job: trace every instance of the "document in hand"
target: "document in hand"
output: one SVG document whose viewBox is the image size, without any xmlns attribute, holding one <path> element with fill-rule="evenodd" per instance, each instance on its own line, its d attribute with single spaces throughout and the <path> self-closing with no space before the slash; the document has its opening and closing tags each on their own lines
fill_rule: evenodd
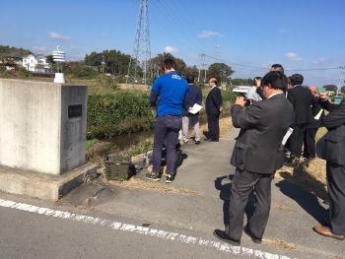
<svg viewBox="0 0 345 259">
<path fill-rule="evenodd" d="M 199 112 L 202 108 L 202 106 L 196 103 L 192 106 L 194 107 L 189 108 L 189 113 L 195 114 Z"/>
<path fill-rule="evenodd" d="M 289 138 L 293 132 L 293 129 L 290 127 L 289 127 L 286 133 L 283 138 L 282 143 L 283 147 L 284 146 Z"/>
</svg>

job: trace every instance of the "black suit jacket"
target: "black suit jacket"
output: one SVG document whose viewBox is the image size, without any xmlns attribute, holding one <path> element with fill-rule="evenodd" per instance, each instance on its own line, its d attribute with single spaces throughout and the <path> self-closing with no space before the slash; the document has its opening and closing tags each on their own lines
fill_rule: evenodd
<svg viewBox="0 0 345 259">
<path fill-rule="evenodd" d="M 287 96 L 288 100 L 292 103 L 294 110 L 294 125 L 298 125 L 307 124 L 311 123 L 313 120 L 312 107 L 313 105 L 317 105 L 318 101 L 316 97 L 315 97 L 307 87 L 304 87 L 300 85 L 297 85 L 291 89 L 288 90 L 288 94 Z"/>
<path fill-rule="evenodd" d="M 266 100 L 256 102 L 244 109 L 238 105 L 234 105 L 231 110 L 233 125 L 237 128 L 241 128 L 239 135 L 237 138 L 231 159 L 231 164 L 240 169 L 256 173 L 273 174 L 276 169 L 276 162 L 278 158 L 278 150 L 282 149 L 281 143 L 283 138 L 289 127 L 293 122 L 293 108 L 290 102 L 286 99 L 284 94 L 277 94 Z"/>
<path fill-rule="evenodd" d="M 223 102 L 221 92 L 219 88 L 217 87 L 213 87 L 209 93 L 206 98 L 205 107 L 206 113 L 212 115 L 219 115 L 221 106 L 223 105 Z"/>
</svg>

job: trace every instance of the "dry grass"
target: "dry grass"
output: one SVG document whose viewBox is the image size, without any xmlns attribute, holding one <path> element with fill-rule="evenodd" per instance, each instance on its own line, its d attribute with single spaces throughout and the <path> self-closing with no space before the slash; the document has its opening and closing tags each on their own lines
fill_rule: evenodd
<svg viewBox="0 0 345 259">
<path fill-rule="evenodd" d="M 273 247 L 279 248 L 287 250 L 295 250 L 297 249 L 297 245 L 296 244 L 292 244 L 278 239 L 270 240 L 272 239 L 263 239 L 263 244 Z"/>
<path fill-rule="evenodd" d="M 109 181 L 111 184 L 122 187 L 130 189 L 142 189 L 160 192 L 167 193 L 168 193 L 191 196 L 206 196 L 202 193 L 186 189 L 182 189 L 174 188 L 168 185 L 163 185 L 156 182 L 150 182 L 146 181 L 136 178 L 131 178 L 130 180 L 126 181 Z"/>
</svg>

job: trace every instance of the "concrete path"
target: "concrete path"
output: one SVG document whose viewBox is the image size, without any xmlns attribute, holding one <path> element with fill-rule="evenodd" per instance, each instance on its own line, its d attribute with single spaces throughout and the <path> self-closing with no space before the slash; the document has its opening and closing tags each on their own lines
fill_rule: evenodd
<svg viewBox="0 0 345 259">
<path fill-rule="evenodd" d="M 231 176 L 234 172 L 234 168 L 230 165 L 229 160 L 238 131 L 234 130 L 227 134 L 218 142 L 203 142 L 199 145 L 187 145 L 182 147 L 185 158 L 182 165 L 178 169 L 178 173 L 174 182 L 167 184 L 163 181 L 159 182 L 153 182 L 145 178 L 145 169 L 126 182 L 106 181 L 99 179 L 85 184 L 74 190 L 62 199 L 63 202 L 105 213 L 139 220 L 145 226 L 170 226 L 202 233 L 212 239 L 217 240 L 211 235 L 215 228 L 223 228 L 227 221 L 228 200 L 231 183 Z M 341 259 L 345 258 L 345 241 L 340 241 L 320 236 L 313 232 L 312 227 L 327 218 L 326 205 L 319 198 L 302 187 L 293 183 L 289 178 L 277 175 L 272 185 L 272 210 L 262 245 L 255 244 L 244 234 L 242 238 L 242 245 L 248 247 L 272 252 L 274 254 L 289 255 L 285 258 L 323 258 Z M 284 258 L 283 256 L 273 258 Z"/>
</svg>

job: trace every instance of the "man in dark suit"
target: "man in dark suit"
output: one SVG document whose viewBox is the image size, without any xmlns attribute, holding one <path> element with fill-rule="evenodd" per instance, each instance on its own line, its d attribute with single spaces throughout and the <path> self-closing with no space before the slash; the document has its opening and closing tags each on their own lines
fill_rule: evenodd
<svg viewBox="0 0 345 259">
<path fill-rule="evenodd" d="M 303 157 L 307 158 L 308 163 L 309 165 L 309 161 L 315 158 L 316 154 L 315 145 L 315 137 L 318 130 L 321 125 L 321 121 L 324 115 L 324 111 L 319 103 L 317 101 L 312 107 L 312 109 L 313 119 L 311 123 L 307 125 L 304 136 L 303 147 Z M 309 89 L 317 99 L 319 94 L 318 91 L 317 87 L 313 86 L 309 87 Z"/>
<path fill-rule="evenodd" d="M 190 110 L 195 104 L 202 105 L 202 91 L 200 87 L 194 85 L 195 77 L 192 75 L 187 75 L 186 78 L 187 82 L 189 86 L 189 94 L 185 101 L 184 110 L 182 120 L 182 130 L 183 142 L 186 143 L 190 143 L 189 128 L 190 124 L 193 125 L 194 133 L 195 134 L 194 141 L 195 144 L 200 144 L 200 137 L 199 116 L 199 112 L 195 113 L 191 113 Z"/>
<path fill-rule="evenodd" d="M 328 237 L 334 238 L 338 240 L 345 240 L 345 161 L 341 159 L 339 162 L 331 161 L 326 161 L 326 173 L 329 198 L 329 225 L 314 226 L 313 230 L 319 234 Z M 321 102 L 322 107 L 330 112 L 322 118 L 322 126 L 324 126 L 330 131 L 337 129 L 338 139 L 345 139 L 345 133 L 344 126 L 345 124 L 345 101 L 342 101 L 339 105 L 333 104 L 329 102 L 326 93 L 320 93 L 320 97 L 323 102 Z M 343 147 L 343 152 L 345 152 L 345 147 Z"/>
<path fill-rule="evenodd" d="M 207 116 L 208 126 L 208 132 L 204 135 L 206 135 L 206 141 L 211 141 L 218 142 L 219 140 L 220 131 L 219 124 L 219 119 L 220 113 L 222 110 L 223 101 L 220 89 L 218 87 L 216 78 L 211 78 L 209 81 L 209 86 L 212 88 L 206 98 L 205 107 L 206 112 Z"/>
<path fill-rule="evenodd" d="M 298 162 L 301 155 L 304 136 L 307 127 L 313 120 L 312 107 L 317 104 L 318 101 L 307 87 L 302 86 L 304 79 L 302 75 L 298 74 L 294 74 L 288 78 L 291 80 L 292 87 L 288 91 L 287 96 L 288 100 L 292 103 L 294 110 L 294 123 L 292 126 L 293 132 L 289 139 L 288 148 L 291 153 L 288 163 L 294 164 Z"/>
<path fill-rule="evenodd" d="M 269 216 L 271 200 L 271 183 L 275 171 L 281 167 L 283 163 L 284 153 L 282 145 L 283 138 L 289 127 L 293 122 L 293 108 L 291 104 L 285 97 L 284 92 L 286 88 L 286 78 L 284 74 L 278 71 L 271 71 L 262 78 L 264 100 L 253 104 L 245 108 L 246 100 L 242 97 L 237 97 L 235 104 L 231 109 L 232 119 L 234 127 L 241 129 L 234 148 L 231 159 L 231 163 L 236 169 L 231 189 L 229 216 L 229 224 L 224 231 L 216 229 L 213 234 L 218 238 L 234 245 L 240 245 L 243 228 L 244 214 L 250 193 L 254 190 L 256 194 L 255 205 L 255 210 L 253 214 L 249 219 L 244 229 L 245 233 L 250 236 L 255 243 L 261 243 L 262 238 Z"/>
</svg>

